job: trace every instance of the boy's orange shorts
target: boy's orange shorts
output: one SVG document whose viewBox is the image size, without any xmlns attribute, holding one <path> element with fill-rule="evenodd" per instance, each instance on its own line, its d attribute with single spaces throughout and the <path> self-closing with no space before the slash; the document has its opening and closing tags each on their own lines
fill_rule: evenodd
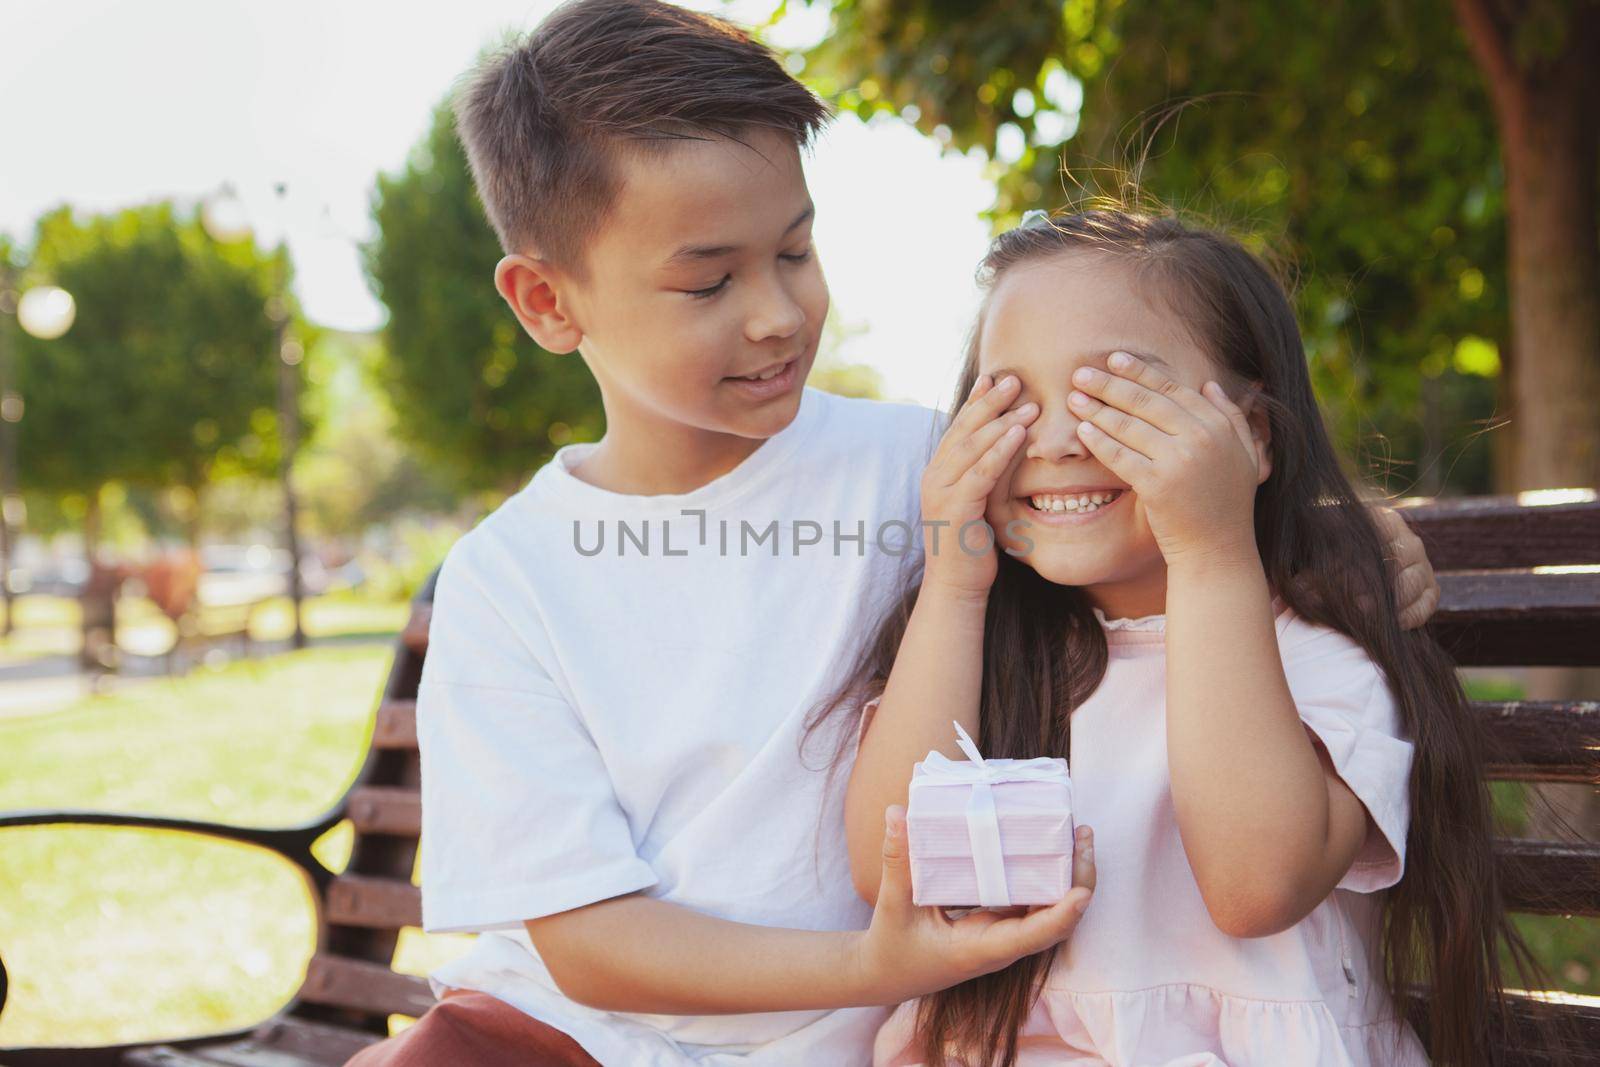
<svg viewBox="0 0 1600 1067">
<path fill-rule="evenodd" d="M 451 989 L 411 1027 L 397 1035 L 366 1048 L 347 1062 L 346 1067 L 602 1067 L 574 1039 L 491 995 L 474 991 Z"/>
</svg>

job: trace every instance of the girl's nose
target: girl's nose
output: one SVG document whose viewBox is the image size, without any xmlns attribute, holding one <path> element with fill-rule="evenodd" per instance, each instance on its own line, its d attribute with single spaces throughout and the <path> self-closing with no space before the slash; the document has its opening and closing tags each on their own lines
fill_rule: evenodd
<svg viewBox="0 0 1600 1067">
<path fill-rule="evenodd" d="M 1089 454 L 1078 435 L 1077 428 L 1080 421 L 1063 405 L 1049 405 L 1043 409 L 1028 431 L 1025 453 L 1026 458 L 1050 462 L 1071 458 L 1086 458 Z"/>
</svg>

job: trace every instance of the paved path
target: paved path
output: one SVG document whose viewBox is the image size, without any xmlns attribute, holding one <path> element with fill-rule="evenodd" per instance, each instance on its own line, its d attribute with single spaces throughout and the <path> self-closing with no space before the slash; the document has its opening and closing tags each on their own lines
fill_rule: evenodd
<svg viewBox="0 0 1600 1067">
<path fill-rule="evenodd" d="M 61 711 L 92 695 L 112 693 L 176 677 L 167 673 L 165 657 L 133 654 L 123 650 L 120 671 L 93 678 L 80 669 L 75 654 L 0 658 L 0 720 Z M 393 644 L 396 634 L 357 634 L 308 640 L 309 647 L 358 643 Z M 254 642 L 250 659 L 262 659 L 291 650 L 288 639 Z M 219 655 L 225 660 L 239 658 L 234 647 L 226 642 L 212 648 L 210 655 Z"/>
</svg>

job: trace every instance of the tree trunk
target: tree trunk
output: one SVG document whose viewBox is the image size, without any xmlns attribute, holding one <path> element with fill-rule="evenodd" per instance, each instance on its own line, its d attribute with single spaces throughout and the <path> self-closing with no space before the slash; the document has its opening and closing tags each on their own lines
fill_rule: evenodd
<svg viewBox="0 0 1600 1067">
<path fill-rule="evenodd" d="M 85 516 L 83 522 L 83 550 L 85 563 L 91 571 L 95 568 L 97 560 L 97 550 L 100 528 L 100 489 L 96 487 L 87 494 L 87 502 Z"/>
<path fill-rule="evenodd" d="M 1520 489 L 1593 486 L 1600 482 L 1600 417 L 1595 413 L 1600 394 L 1600 243 L 1597 239 L 1597 144 L 1594 116 L 1600 113 L 1600 83 L 1583 98 L 1563 84 L 1559 91 L 1530 93 L 1526 120 L 1506 129 L 1508 251 L 1513 345 L 1522 358 L 1514 361 L 1517 438 L 1517 482 Z"/>
<path fill-rule="evenodd" d="M 1486 0 L 1455 0 L 1458 14 L 1479 64 L 1488 80 L 1497 117 L 1505 170 L 1511 324 L 1513 428 L 1517 440 L 1514 483 L 1518 489 L 1594 486 L 1600 481 L 1600 419 L 1594 412 L 1600 389 L 1600 205 L 1597 201 L 1597 167 L 1600 161 L 1600 8 L 1586 5 L 1570 14 L 1561 54 L 1528 67 L 1519 64 L 1513 43 L 1516 27 L 1500 25 Z"/>
<path fill-rule="evenodd" d="M 101 525 L 100 486 L 89 491 L 83 526 L 84 556 L 87 572 L 80 599 L 81 638 L 79 662 L 82 669 L 96 675 L 110 667 L 114 661 L 114 604 L 115 590 L 112 576 L 101 569 L 98 559 L 98 546 Z"/>
<path fill-rule="evenodd" d="M 203 483 L 197 482 L 190 487 L 193 500 L 192 509 L 184 524 L 186 539 L 189 548 L 197 554 L 201 548 L 202 528 L 202 494 L 205 487 Z"/>
</svg>

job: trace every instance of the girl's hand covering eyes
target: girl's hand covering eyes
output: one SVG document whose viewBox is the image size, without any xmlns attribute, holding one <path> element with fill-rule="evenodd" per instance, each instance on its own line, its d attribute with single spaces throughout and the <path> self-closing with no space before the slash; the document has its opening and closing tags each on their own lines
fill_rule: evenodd
<svg viewBox="0 0 1600 1067">
<path fill-rule="evenodd" d="M 1020 392 L 1020 382 L 1011 374 L 996 384 L 986 375 L 980 376 L 968 398 L 949 425 L 920 482 L 925 549 L 924 585 L 935 584 L 959 595 L 986 598 L 997 572 L 996 536 L 983 520 L 987 499 L 1010 464 L 1025 436 L 1025 427 L 1038 416 L 1038 405 L 1030 403 L 1008 412 L 1008 408 Z"/>
<path fill-rule="evenodd" d="M 1215 382 L 1206 382 L 1201 393 L 1175 382 L 1145 362 L 1127 353 L 1112 353 L 1107 372 L 1085 366 L 1074 372 L 1069 405 L 1079 419 L 1078 434 L 1089 451 L 1139 495 L 1158 545 L 1169 566 L 1188 558 L 1256 556 L 1253 516 L 1254 492 L 1271 468 L 1266 446 L 1256 440 L 1245 414 Z"/>
</svg>

